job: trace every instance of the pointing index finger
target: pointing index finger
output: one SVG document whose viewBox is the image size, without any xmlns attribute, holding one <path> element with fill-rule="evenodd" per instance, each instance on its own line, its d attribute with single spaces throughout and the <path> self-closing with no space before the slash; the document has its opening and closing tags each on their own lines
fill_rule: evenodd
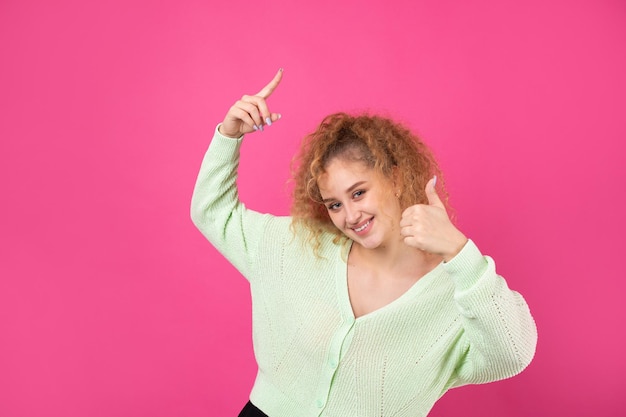
<svg viewBox="0 0 626 417">
<path fill-rule="evenodd" d="M 279 84 L 282 78 L 283 72 L 283 68 L 280 68 L 272 80 L 263 89 L 259 91 L 256 95 L 264 99 L 268 98 L 273 92 Z"/>
</svg>

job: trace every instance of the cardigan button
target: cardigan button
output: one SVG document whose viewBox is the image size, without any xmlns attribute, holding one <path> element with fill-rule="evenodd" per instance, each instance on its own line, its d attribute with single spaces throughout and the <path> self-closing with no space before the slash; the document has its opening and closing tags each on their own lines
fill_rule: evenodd
<svg viewBox="0 0 626 417">
<path fill-rule="evenodd" d="M 323 408 L 324 404 L 324 401 L 320 399 L 319 398 L 316 402 L 317 409 L 318 408 Z"/>
</svg>

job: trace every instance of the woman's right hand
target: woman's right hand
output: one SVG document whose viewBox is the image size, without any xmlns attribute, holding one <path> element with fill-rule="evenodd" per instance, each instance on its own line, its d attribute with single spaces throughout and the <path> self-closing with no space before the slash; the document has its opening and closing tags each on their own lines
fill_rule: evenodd
<svg viewBox="0 0 626 417">
<path fill-rule="evenodd" d="M 219 128 L 220 133 L 225 136 L 233 138 L 238 138 L 245 134 L 253 132 L 257 130 L 263 131 L 265 125 L 269 126 L 274 122 L 280 119 L 280 114 L 270 112 L 266 100 L 278 86 L 282 78 L 283 70 L 282 67 L 270 82 L 254 96 L 245 95 L 230 108 Z"/>
</svg>

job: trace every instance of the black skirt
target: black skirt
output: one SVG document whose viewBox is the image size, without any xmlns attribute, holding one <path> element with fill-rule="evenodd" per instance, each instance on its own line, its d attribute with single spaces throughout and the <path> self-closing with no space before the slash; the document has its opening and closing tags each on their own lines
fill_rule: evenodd
<svg viewBox="0 0 626 417">
<path fill-rule="evenodd" d="M 267 415 L 260 410 L 249 401 L 248 401 L 242 410 L 239 414 L 238 417 L 268 417 Z"/>
</svg>

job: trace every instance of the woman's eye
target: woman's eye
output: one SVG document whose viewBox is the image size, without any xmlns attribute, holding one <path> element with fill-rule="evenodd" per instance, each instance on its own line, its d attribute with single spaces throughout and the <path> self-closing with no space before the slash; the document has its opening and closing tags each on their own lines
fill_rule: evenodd
<svg viewBox="0 0 626 417">
<path fill-rule="evenodd" d="M 341 204 L 339 203 L 333 203 L 327 206 L 328 210 L 329 210 L 333 211 L 338 209 L 339 208 Z"/>
<path fill-rule="evenodd" d="M 357 198 L 362 196 L 365 192 L 364 190 L 358 190 L 360 191 L 356 191 L 353 195 L 353 198 Z"/>
</svg>

